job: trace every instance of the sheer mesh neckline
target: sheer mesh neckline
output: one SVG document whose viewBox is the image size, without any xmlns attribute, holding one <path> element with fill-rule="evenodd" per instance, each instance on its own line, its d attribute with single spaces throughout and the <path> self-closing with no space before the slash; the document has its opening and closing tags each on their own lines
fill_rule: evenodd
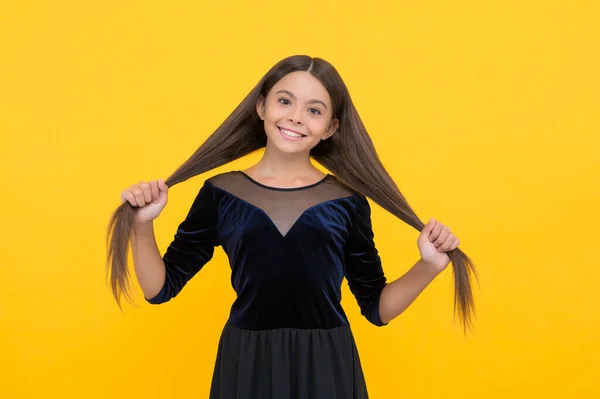
<svg viewBox="0 0 600 399">
<path fill-rule="evenodd" d="M 232 196 L 251 205 L 262 212 L 280 232 L 281 236 L 285 238 L 290 230 L 296 225 L 296 221 L 306 214 L 316 210 L 318 205 L 327 203 L 331 201 L 352 196 L 354 192 L 342 184 L 334 175 L 328 174 L 319 181 L 309 185 L 289 188 L 268 186 L 256 181 L 242 171 L 232 171 L 213 176 L 210 180 L 212 185 L 228 193 Z"/>
<path fill-rule="evenodd" d="M 295 191 L 309 189 L 317 186 L 323 183 L 327 180 L 333 176 L 328 173 L 320 180 L 314 183 L 308 185 L 297 187 L 279 187 L 269 186 L 259 182 L 254 179 L 243 171 L 239 170 L 237 172 L 239 173 L 251 182 L 263 188 L 276 191 Z"/>
</svg>

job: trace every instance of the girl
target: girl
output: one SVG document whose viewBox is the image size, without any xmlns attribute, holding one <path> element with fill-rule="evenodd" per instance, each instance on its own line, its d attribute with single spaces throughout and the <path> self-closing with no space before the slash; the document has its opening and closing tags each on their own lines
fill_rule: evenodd
<svg viewBox="0 0 600 399">
<path fill-rule="evenodd" d="M 212 257 L 215 247 L 221 246 L 228 255 L 232 271 L 232 283 L 237 295 L 220 339 L 209 398 L 368 398 L 367 390 L 355 341 L 341 304 L 341 285 L 345 277 L 365 319 L 377 326 L 385 326 L 407 308 L 423 290 L 452 261 L 455 274 L 455 307 L 465 328 L 470 327 L 474 308 L 469 277 L 475 270 L 469 258 L 457 248 L 459 240 L 448 227 L 433 218 L 424 226 L 405 200 L 379 160 L 346 87 L 335 68 L 323 59 L 292 55 L 276 64 L 205 143 L 169 179 L 136 183 L 121 193 L 122 204 L 113 214 L 109 228 L 109 268 L 113 294 L 120 305 L 121 295 L 130 300 L 126 259 L 131 237 L 135 274 L 148 303 L 161 304 L 175 297 Z M 374 242 L 368 197 L 421 232 L 417 241 L 420 258 L 403 277 L 387 283 Z M 263 159 L 248 169 L 221 173 L 205 181 L 164 255 L 159 253 L 153 231 L 153 221 L 166 206 L 169 187 L 265 147 Z M 334 174 L 324 174 L 311 164 L 311 157 Z"/>
</svg>

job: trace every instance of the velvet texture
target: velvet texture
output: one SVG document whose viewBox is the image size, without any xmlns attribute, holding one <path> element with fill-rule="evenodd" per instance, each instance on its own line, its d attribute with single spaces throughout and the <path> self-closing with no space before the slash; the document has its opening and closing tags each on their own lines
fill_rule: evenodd
<svg viewBox="0 0 600 399">
<path fill-rule="evenodd" d="M 341 305 L 341 286 L 345 277 L 364 317 L 377 327 L 385 325 L 379 317 L 379 299 L 386 282 L 379 255 L 374 243 L 371 222 L 371 210 L 366 197 L 355 193 L 307 207 L 284 235 L 264 210 L 222 188 L 218 187 L 209 179 L 204 184 L 196 197 L 186 218 L 179 226 L 173 240 L 163 256 L 167 272 L 164 287 L 155 297 L 147 300 L 153 304 L 163 303 L 178 295 L 188 281 L 199 272 L 212 257 L 216 246 L 221 246 L 229 257 L 231 269 L 231 283 L 238 297 L 232 305 L 228 323 L 240 329 L 263 330 L 282 328 L 312 329 L 333 328 L 350 324 Z M 306 190 L 298 189 L 292 195 L 303 195 Z"/>
</svg>

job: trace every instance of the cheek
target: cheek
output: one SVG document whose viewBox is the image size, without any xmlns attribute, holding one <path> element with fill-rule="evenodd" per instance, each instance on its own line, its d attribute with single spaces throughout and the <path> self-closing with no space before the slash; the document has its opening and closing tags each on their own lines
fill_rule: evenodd
<svg viewBox="0 0 600 399">
<path fill-rule="evenodd" d="M 265 119 L 271 121 L 277 121 L 285 118 L 285 111 L 282 107 L 278 107 L 277 104 L 270 104 L 266 111 L 265 115 Z"/>
<path fill-rule="evenodd" d="M 325 134 L 327 128 L 327 124 L 320 120 L 314 120 L 307 124 L 307 126 L 314 135 L 319 137 L 319 138 Z"/>
</svg>

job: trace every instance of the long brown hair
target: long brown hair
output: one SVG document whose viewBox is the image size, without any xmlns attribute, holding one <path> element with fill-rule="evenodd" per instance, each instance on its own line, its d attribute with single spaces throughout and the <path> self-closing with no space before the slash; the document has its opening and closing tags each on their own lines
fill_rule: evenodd
<svg viewBox="0 0 600 399">
<path fill-rule="evenodd" d="M 376 203 L 420 232 L 424 226 L 399 190 L 379 159 L 373 144 L 351 99 L 348 89 L 336 69 L 325 60 L 304 55 L 296 55 L 281 60 L 272 67 L 221 125 L 165 182 L 169 187 L 247 155 L 266 146 L 266 136 L 263 123 L 256 111 L 256 105 L 260 96 L 266 97 L 271 88 L 284 76 L 294 71 L 307 71 L 320 80 L 330 95 L 333 106 L 333 118 L 339 118 L 339 129 L 332 137 L 317 144 L 311 151 L 310 156 L 326 168 L 351 189 L 370 198 Z M 122 295 L 131 302 L 127 261 L 128 250 L 134 224 L 136 209 L 125 200 L 112 214 L 107 232 L 107 272 L 114 297 L 120 307 Z M 453 267 L 455 291 L 454 296 L 454 312 L 458 314 L 465 330 L 473 327 L 474 305 L 470 278 L 472 274 L 477 277 L 474 265 L 468 256 L 458 248 L 448 252 Z"/>
</svg>

